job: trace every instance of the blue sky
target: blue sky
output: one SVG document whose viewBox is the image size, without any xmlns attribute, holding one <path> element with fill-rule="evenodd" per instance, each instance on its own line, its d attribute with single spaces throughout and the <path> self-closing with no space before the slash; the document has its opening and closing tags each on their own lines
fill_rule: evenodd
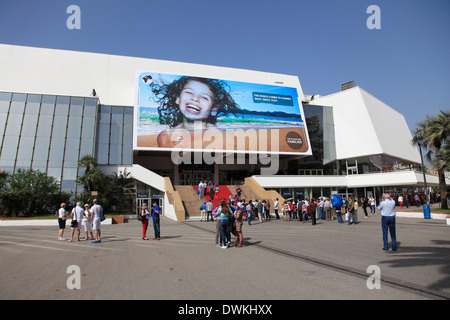
<svg viewBox="0 0 450 320">
<path fill-rule="evenodd" d="M 450 0 L 318 0 L 314 1 L 286 0 L 269 1 L 265 0 L 157 0 L 112 1 L 44 0 L 0 0 L 0 43 L 141 57 L 239 68 L 295 75 L 299 77 L 303 90 L 307 94 L 330 94 L 340 90 L 340 84 L 352 80 L 358 85 L 403 114 L 411 130 L 415 129 L 415 123 L 424 120 L 426 114 L 433 115 L 441 109 L 450 109 Z M 73 3 L 81 8 L 81 30 L 70 30 L 66 27 L 67 7 Z M 368 5 L 378 5 L 381 10 L 381 29 L 369 30 L 366 26 Z"/>
</svg>

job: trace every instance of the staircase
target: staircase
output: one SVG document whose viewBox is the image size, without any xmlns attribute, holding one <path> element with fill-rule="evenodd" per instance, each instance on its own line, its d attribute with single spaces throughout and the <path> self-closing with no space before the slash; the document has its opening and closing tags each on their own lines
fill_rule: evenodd
<svg viewBox="0 0 450 320">
<path fill-rule="evenodd" d="M 245 184 L 241 185 L 219 185 L 220 191 L 218 195 L 214 194 L 214 198 L 212 200 L 213 208 L 216 208 L 220 203 L 222 199 L 228 202 L 229 197 L 231 194 L 235 195 L 237 187 L 240 187 L 242 192 L 241 194 L 241 198 L 247 201 L 256 199 L 259 200 L 266 200 L 270 202 L 271 208 L 273 207 L 273 203 L 277 197 L 281 205 L 285 199 L 277 192 L 272 190 L 266 190 L 262 187 L 251 177 L 245 179 Z M 201 213 L 200 207 L 203 203 L 203 201 L 199 200 L 199 195 L 197 192 L 199 186 L 186 186 L 179 185 L 173 187 L 178 193 L 181 199 L 185 212 L 186 219 L 200 217 Z M 210 200 L 209 192 L 208 191 L 204 198 L 205 201 Z M 271 212 L 273 212 L 272 208 Z"/>
</svg>

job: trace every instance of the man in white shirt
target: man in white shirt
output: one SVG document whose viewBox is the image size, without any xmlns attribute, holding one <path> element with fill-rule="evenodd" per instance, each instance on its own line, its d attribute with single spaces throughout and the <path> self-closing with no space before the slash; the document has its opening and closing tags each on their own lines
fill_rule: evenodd
<svg viewBox="0 0 450 320">
<path fill-rule="evenodd" d="M 82 221 L 82 215 L 84 211 L 84 210 L 81 206 L 81 202 L 77 202 L 75 209 L 74 207 L 71 213 L 71 217 L 72 221 L 76 221 L 76 226 L 73 222 L 71 229 L 71 235 L 69 241 L 73 242 L 73 237 L 75 229 L 76 227 L 77 231 L 77 241 L 80 241 L 80 233 Z"/>
<path fill-rule="evenodd" d="M 382 223 L 383 241 L 383 250 L 388 251 L 388 229 L 391 236 L 391 247 L 393 251 L 397 250 L 396 238 L 395 221 L 395 214 L 396 216 L 395 207 L 395 201 L 391 199 L 389 194 L 385 193 L 382 198 L 382 201 L 378 207 L 381 212 L 382 218 L 381 225 Z"/>
<path fill-rule="evenodd" d="M 93 203 L 95 204 L 91 207 L 92 217 L 92 227 L 93 225 L 92 231 L 93 229 L 95 236 L 95 240 L 91 243 L 101 243 L 101 233 L 100 229 L 101 223 L 101 215 L 103 211 L 103 208 L 98 204 L 98 200 L 94 198 Z"/>
<path fill-rule="evenodd" d="M 279 206 L 279 202 L 277 197 L 274 203 L 274 209 L 276 217 L 276 219 L 280 219 L 278 212 Z"/>
</svg>

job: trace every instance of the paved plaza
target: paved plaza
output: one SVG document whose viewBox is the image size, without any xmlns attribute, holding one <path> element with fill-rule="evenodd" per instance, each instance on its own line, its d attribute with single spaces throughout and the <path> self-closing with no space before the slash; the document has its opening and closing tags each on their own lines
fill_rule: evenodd
<svg viewBox="0 0 450 320">
<path fill-rule="evenodd" d="M 365 219 L 360 212 L 358 225 L 339 224 L 335 221 L 320 221 L 316 224 L 273 220 L 261 223 L 256 220 L 251 226 L 243 222 L 244 247 L 223 249 L 214 246 L 216 223 L 195 221 L 184 223 L 175 222 L 163 217 L 161 223 L 161 240 L 141 240 L 141 223 L 135 219 L 123 224 L 102 226 L 103 243 L 93 245 L 90 240 L 75 242 L 57 240 L 57 227 L 38 226 L 0 227 L 0 299 L 109 299 L 215 300 L 220 299 L 269 301 L 273 300 L 376 299 L 450 299 L 450 227 L 443 220 L 408 218 L 397 218 L 397 239 L 400 245 L 396 252 L 382 250 L 380 214 Z M 375 284 L 377 274 L 381 277 L 380 288 L 369 289 L 370 283 Z M 66 226 L 65 239 L 70 237 L 70 227 Z M 78 280 L 79 289 L 68 288 Z M 72 266 L 78 268 L 79 279 L 74 280 L 77 275 Z M 149 236 L 154 235 L 150 223 Z"/>
</svg>

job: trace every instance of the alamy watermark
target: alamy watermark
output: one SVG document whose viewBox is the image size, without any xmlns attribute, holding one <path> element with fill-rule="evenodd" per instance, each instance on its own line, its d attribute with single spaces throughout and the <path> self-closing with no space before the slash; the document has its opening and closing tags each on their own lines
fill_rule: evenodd
<svg viewBox="0 0 450 320">
<path fill-rule="evenodd" d="M 257 164 L 259 159 L 260 164 L 267 167 L 261 167 L 261 174 L 266 175 L 277 174 L 279 167 L 279 129 L 261 130 L 250 129 L 202 130 L 202 121 L 196 121 L 194 124 L 194 131 L 181 128 L 173 130 L 170 134 L 165 137 L 174 149 L 171 153 L 171 159 L 175 165 L 186 164 L 245 164 L 248 156 L 248 164 Z M 197 150 L 193 153 L 191 150 Z M 241 150 L 241 153 L 235 152 Z"/>
<path fill-rule="evenodd" d="M 375 5 L 371 5 L 367 8 L 366 12 L 367 14 L 371 14 L 367 19 L 366 24 L 367 28 L 371 30 L 376 29 L 381 29 L 381 10 L 379 6 Z"/>
<path fill-rule="evenodd" d="M 81 270 L 79 266 L 75 265 L 70 265 L 69 267 L 68 265 L 66 272 L 67 274 L 71 274 L 68 278 L 66 282 L 67 287 L 69 290 L 80 289 L 81 289 Z"/>
<path fill-rule="evenodd" d="M 375 265 L 371 265 L 367 267 L 366 273 L 371 273 L 366 282 L 366 284 L 367 288 L 371 290 L 376 289 L 381 289 L 381 270 L 379 266 Z"/>
<path fill-rule="evenodd" d="M 67 7 L 66 13 L 71 15 L 67 18 L 66 23 L 66 25 L 69 30 L 77 29 L 81 29 L 81 10 L 79 6 L 75 5 L 71 5 Z"/>
</svg>

